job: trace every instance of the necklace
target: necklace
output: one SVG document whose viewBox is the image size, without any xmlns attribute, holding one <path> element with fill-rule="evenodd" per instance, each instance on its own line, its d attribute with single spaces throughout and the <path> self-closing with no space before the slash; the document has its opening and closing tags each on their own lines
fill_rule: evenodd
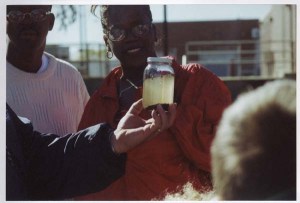
<svg viewBox="0 0 300 203">
<path fill-rule="evenodd" d="M 130 86 L 136 88 L 134 89 L 138 89 L 138 88 L 133 82 L 126 78 L 126 81 L 130 84 L 132 85 Z M 139 83 L 141 80 L 138 81 L 138 82 Z"/>
<path fill-rule="evenodd" d="M 124 89 L 119 93 L 119 97 L 121 97 L 123 93 L 127 91 L 132 88 L 132 87 L 136 89 L 136 90 L 140 88 L 141 87 L 139 87 L 133 83 L 133 82 L 126 78 L 125 81 L 129 83 L 130 85 L 130 86 Z M 136 83 L 140 83 L 142 80 L 140 80 Z"/>
</svg>

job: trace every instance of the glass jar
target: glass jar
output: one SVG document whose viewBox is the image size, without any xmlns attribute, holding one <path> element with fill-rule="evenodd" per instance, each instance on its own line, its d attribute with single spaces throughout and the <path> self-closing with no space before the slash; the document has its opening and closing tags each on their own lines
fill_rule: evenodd
<svg viewBox="0 0 300 203">
<path fill-rule="evenodd" d="M 174 71 L 171 66 L 172 60 L 167 58 L 153 57 L 148 57 L 147 60 L 148 64 L 144 71 L 143 86 L 143 107 L 149 109 L 154 109 L 157 104 L 161 104 L 166 111 L 168 108 L 168 104 L 173 103 L 174 91 Z"/>
</svg>

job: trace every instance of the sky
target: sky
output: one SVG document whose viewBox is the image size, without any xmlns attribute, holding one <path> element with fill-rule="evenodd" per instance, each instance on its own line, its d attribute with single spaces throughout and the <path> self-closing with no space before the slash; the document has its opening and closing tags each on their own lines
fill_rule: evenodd
<svg viewBox="0 0 300 203">
<path fill-rule="evenodd" d="M 261 21 L 266 17 L 272 6 L 272 4 L 202 4 L 167 4 L 167 19 L 169 22 L 200 21 L 227 20 L 250 19 L 257 19 Z M 67 28 L 67 30 L 61 30 L 59 20 L 57 20 L 53 29 L 48 35 L 47 44 L 58 44 L 79 43 L 81 38 L 83 42 L 94 43 L 103 43 L 103 39 L 101 24 L 98 18 L 91 14 L 89 10 L 90 6 L 81 5 L 85 11 L 85 17 L 84 24 L 80 25 L 78 20 Z M 150 5 L 154 22 L 163 22 L 163 5 L 161 4 Z M 58 9 L 57 5 L 53 7 L 53 13 L 57 13 Z M 80 26 L 82 30 L 86 30 L 86 34 L 82 34 L 80 38 Z"/>
</svg>

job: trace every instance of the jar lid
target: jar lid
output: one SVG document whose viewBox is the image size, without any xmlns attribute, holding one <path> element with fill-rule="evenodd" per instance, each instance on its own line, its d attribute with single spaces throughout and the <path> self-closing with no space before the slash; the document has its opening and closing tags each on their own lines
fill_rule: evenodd
<svg viewBox="0 0 300 203">
<path fill-rule="evenodd" d="M 168 58 L 154 57 L 148 57 L 147 60 L 147 62 L 154 62 L 163 63 L 167 63 L 171 64 L 172 60 Z"/>
</svg>

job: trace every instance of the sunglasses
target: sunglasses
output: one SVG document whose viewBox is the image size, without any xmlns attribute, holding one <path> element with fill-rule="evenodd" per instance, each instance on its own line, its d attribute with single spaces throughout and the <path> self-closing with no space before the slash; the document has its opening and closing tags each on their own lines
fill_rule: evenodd
<svg viewBox="0 0 300 203">
<path fill-rule="evenodd" d="M 113 27 L 106 32 L 106 33 L 111 41 L 117 41 L 117 42 L 122 40 L 125 38 L 128 31 L 126 28 L 126 30 L 121 28 L 115 27 Z M 152 24 L 150 23 L 146 23 L 148 24 L 139 24 L 129 29 L 134 36 L 138 37 L 142 37 L 149 33 L 152 27 Z"/>
<path fill-rule="evenodd" d="M 7 18 L 10 22 L 15 23 L 21 23 L 25 18 L 28 15 L 32 21 L 36 22 L 40 22 L 46 20 L 47 16 L 47 15 L 51 13 L 52 12 L 41 9 L 35 9 L 30 12 L 24 13 L 20 11 L 16 10 L 11 11 L 7 14 Z"/>
</svg>

